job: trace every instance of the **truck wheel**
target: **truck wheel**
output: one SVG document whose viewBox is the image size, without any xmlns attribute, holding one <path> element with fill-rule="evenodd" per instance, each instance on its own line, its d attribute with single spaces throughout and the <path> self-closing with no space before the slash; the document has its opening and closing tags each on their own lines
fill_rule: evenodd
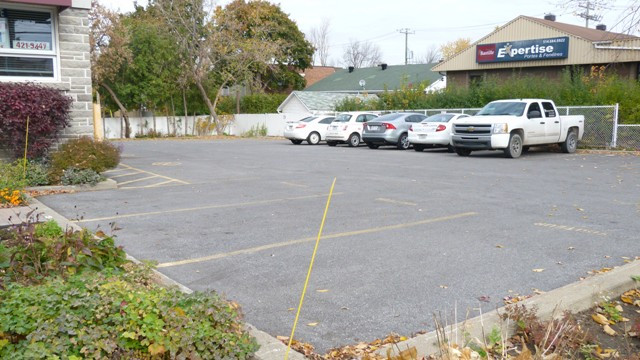
<svg viewBox="0 0 640 360">
<path fill-rule="evenodd" d="M 354 133 L 350 135 L 348 139 L 348 143 L 349 147 L 358 147 L 360 143 L 360 136 L 356 133 Z"/>
<path fill-rule="evenodd" d="M 337 142 L 333 141 L 328 141 L 326 142 L 328 146 L 332 146 L 333 147 L 337 145 Z"/>
<path fill-rule="evenodd" d="M 505 157 L 510 158 L 519 158 L 522 153 L 523 147 L 522 143 L 522 139 L 520 135 L 516 133 L 512 133 L 509 142 L 508 147 L 504 149 Z"/>
<path fill-rule="evenodd" d="M 465 157 L 470 155 L 471 154 L 471 150 L 470 149 L 462 148 L 454 148 L 455 152 L 460 156 L 461 156 Z"/>
<path fill-rule="evenodd" d="M 405 133 L 404 133 L 400 135 L 400 136 L 397 143 L 397 149 L 402 150 L 406 150 L 410 147 L 410 143 L 408 139 L 408 135 Z"/>
<path fill-rule="evenodd" d="M 313 145 L 317 145 L 320 141 L 320 135 L 319 133 L 314 131 L 310 133 L 307 139 L 308 144 Z"/>
<path fill-rule="evenodd" d="M 575 131 L 571 130 L 568 134 L 565 142 L 561 143 L 561 148 L 564 153 L 573 153 L 576 151 L 577 147 L 577 135 Z"/>
<path fill-rule="evenodd" d="M 453 146 L 449 144 L 448 146 L 447 144 L 447 152 L 449 153 L 453 153 L 455 150 Z"/>
<path fill-rule="evenodd" d="M 289 140 L 293 143 L 293 144 L 298 145 L 302 143 L 302 140 L 292 139 Z"/>
<path fill-rule="evenodd" d="M 414 151 L 418 152 L 422 152 L 424 149 L 424 145 L 418 144 L 414 144 L 413 147 L 414 147 Z"/>
</svg>

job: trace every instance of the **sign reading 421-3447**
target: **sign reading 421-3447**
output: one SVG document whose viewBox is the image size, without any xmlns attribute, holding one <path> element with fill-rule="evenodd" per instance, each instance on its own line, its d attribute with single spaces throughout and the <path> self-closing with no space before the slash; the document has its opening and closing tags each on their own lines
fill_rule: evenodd
<svg viewBox="0 0 640 360">
<path fill-rule="evenodd" d="M 17 40 L 13 41 L 13 48 L 15 49 L 38 50 L 51 50 L 49 42 L 29 41 L 28 41 Z"/>
<path fill-rule="evenodd" d="M 568 58 L 569 42 L 569 37 L 552 38 L 518 41 L 489 44 L 480 44 L 476 46 L 476 63 L 482 63 L 508 62 L 517 61 L 525 61 L 559 59 Z"/>
</svg>

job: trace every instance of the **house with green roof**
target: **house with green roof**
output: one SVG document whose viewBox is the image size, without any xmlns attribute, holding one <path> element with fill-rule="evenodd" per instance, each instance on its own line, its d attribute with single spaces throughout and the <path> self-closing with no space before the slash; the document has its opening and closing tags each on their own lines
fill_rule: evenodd
<svg viewBox="0 0 640 360">
<path fill-rule="evenodd" d="M 379 98 L 374 94 L 359 94 L 316 91 L 293 91 L 283 102 L 277 109 L 279 113 L 314 114 L 333 112 L 339 103 L 348 98 L 358 98 L 363 101 L 370 101 Z"/>
<path fill-rule="evenodd" d="M 440 80 L 443 76 L 438 73 L 431 70 L 437 63 L 425 64 L 398 65 L 388 66 L 385 64 L 375 67 L 363 68 L 354 68 L 342 69 L 304 89 L 304 92 L 325 92 L 356 93 L 365 92 L 374 94 L 383 92 L 385 89 L 392 90 L 401 88 L 403 84 L 415 86 L 425 82 L 429 85 Z"/>
</svg>

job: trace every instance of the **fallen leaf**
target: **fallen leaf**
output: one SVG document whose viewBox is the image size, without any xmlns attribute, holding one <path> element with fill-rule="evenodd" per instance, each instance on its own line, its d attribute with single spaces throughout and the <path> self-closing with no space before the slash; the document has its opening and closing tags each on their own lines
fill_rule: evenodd
<svg viewBox="0 0 640 360">
<path fill-rule="evenodd" d="M 314 327 L 318 325 L 318 322 L 310 322 L 312 323 L 308 323 L 307 326 Z"/>
<path fill-rule="evenodd" d="M 499 244 L 494 247 L 498 248 L 504 248 L 504 246 L 500 244 Z"/>
<path fill-rule="evenodd" d="M 276 336 L 276 338 L 280 341 L 284 342 L 288 342 L 289 338 L 288 336 Z"/>
<path fill-rule="evenodd" d="M 620 305 L 616 305 L 615 308 L 617 311 L 622 312 L 624 311 L 623 307 Z"/>
<path fill-rule="evenodd" d="M 449 287 L 446 285 L 440 285 L 439 287 L 443 289 L 447 289 Z"/>
<path fill-rule="evenodd" d="M 330 291 L 327 289 L 318 289 L 320 290 L 315 290 L 319 293 L 325 293 Z"/>
<path fill-rule="evenodd" d="M 575 247 L 571 246 L 567 248 L 569 249 L 567 250 L 575 250 Z"/>
<path fill-rule="evenodd" d="M 490 296 L 482 295 L 484 296 L 481 296 L 477 298 L 478 300 L 484 302 L 488 302 L 486 303 L 490 302 Z"/>
<path fill-rule="evenodd" d="M 538 295 L 543 294 L 546 292 L 541 290 L 534 288 L 532 289 L 534 293 Z"/>
<path fill-rule="evenodd" d="M 580 208 L 577 208 L 577 211 L 584 212 L 584 209 Z"/>
<path fill-rule="evenodd" d="M 609 322 L 609 320 L 604 315 L 600 314 L 592 314 L 592 318 L 595 322 L 599 324 L 608 326 Z"/>
<path fill-rule="evenodd" d="M 523 341 L 521 353 L 514 359 L 517 360 L 532 360 L 533 358 L 531 351 L 528 349 L 527 345 Z"/>
<path fill-rule="evenodd" d="M 534 269 L 531 271 L 539 273 L 544 271 L 546 269 L 539 268 L 538 269 Z"/>
<path fill-rule="evenodd" d="M 341 307 L 341 310 L 349 310 L 349 308 L 347 307 Z"/>
<path fill-rule="evenodd" d="M 605 325 L 603 328 L 604 332 L 609 335 L 612 336 L 616 336 L 617 334 L 618 333 L 609 326 L 610 325 Z"/>
</svg>

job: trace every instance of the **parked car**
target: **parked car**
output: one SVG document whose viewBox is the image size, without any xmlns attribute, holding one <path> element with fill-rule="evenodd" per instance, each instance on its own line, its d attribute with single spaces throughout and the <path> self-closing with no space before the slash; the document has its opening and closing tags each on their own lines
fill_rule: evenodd
<svg viewBox="0 0 640 360">
<path fill-rule="evenodd" d="M 451 140 L 451 128 L 450 121 L 462 118 L 469 117 L 469 115 L 457 113 L 443 113 L 430 116 L 418 124 L 412 124 L 409 129 L 409 141 L 413 146 L 414 150 L 419 152 L 424 150 L 427 147 L 447 147 L 451 153 L 454 147 L 450 144 Z"/>
<path fill-rule="evenodd" d="M 408 138 L 409 127 L 413 124 L 418 123 L 425 119 L 425 115 L 413 113 L 391 113 L 379 117 L 374 120 L 367 123 L 363 132 L 362 138 L 369 148 L 376 149 L 382 145 L 393 145 L 402 150 L 407 150 L 410 146 Z"/>
<path fill-rule="evenodd" d="M 310 116 L 297 121 L 287 122 L 284 131 L 284 137 L 290 140 L 292 143 L 297 145 L 306 140 L 308 144 L 315 145 L 325 139 L 328 126 L 334 121 L 335 117 L 331 116 Z"/>
<path fill-rule="evenodd" d="M 544 99 L 512 99 L 495 101 L 488 104 L 475 115 L 467 118 L 452 121 L 452 144 L 457 154 L 461 156 L 469 156 L 473 150 L 503 150 L 506 157 L 517 158 L 531 146 L 554 144 L 559 144 L 563 152 L 572 153 L 576 151 L 578 141 L 584 136 L 584 116 L 580 115 L 566 116 L 560 116 L 553 101 Z"/>
<path fill-rule="evenodd" d="M 357 147 L 361 141 L 363 128 L 363 124 L 377 117 L 375 114 L 366 112 L 347 112 L 338 114 L 335 120 L 329 127 L 327 131 L 326 141 L 328 146 L 334 146 L 339 143 L 346 143 L 351 147 Z"/>
</svg>

